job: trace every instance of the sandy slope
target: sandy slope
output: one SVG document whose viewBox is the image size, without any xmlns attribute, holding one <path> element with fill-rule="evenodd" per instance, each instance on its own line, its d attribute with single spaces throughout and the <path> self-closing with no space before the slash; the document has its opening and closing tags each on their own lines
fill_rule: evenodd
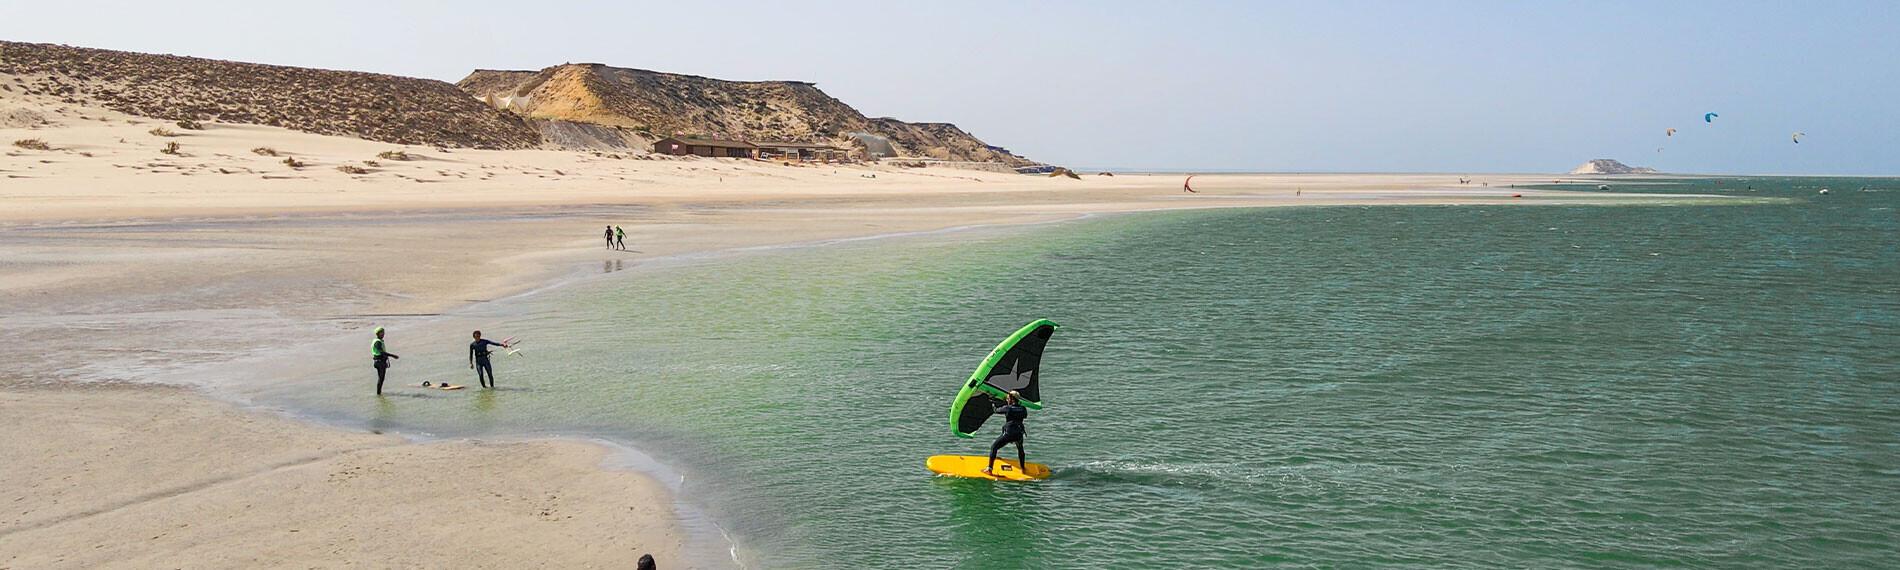
<svg viewBox="0 0 1900 570">
<path fill-rule="evenodd" d="M 16 353 L 0 369 L 0 567 L 344 565 L 449 567 L 624 566 L 642 550 L 676 561 L 678 538 L 662 493 L 639 475 L 595 470 L 601 450 L 567 442 L 401 444 L 382 436 L 338 432 L 233 410 L 177 390 L 152 388 L 58 389 L 76 380 L 146 381 L 184 371 L 189 378 L 216 376 L 206 365 L 309 338 L 366 337 L 368 328 L 523 291 L 564 275 L 628 267 L 665 255 L 991 223 L 1030 223 L 1100 212 L 1235 206 L 1428 203 L 1543 203 L 1633 198 L 1511 191 L 1506 184 L 1549 181 L 1548 177 L 1489 176 L 1462 188 L 1445 175 L 1296 175 L 1196 177 L 1197 195 L 1183 194 L 1180 176 L 1093 176 L 1072 180 L 950 170 L 790 166 L 728 160 L 649 160 L 575 152 L 406 149 L 413 161 L 378 159 L 394 145 L 236 124 L 185 132 L 167 123 L 0 92 L 0 144 L 35 137 L 55 150 L 0 147 L 0 340 Z M 598 236 L 606 223 L 625 226 L 631 252 L 607 251 Z M 162 125 L 181 135 L 163 138 L 146 132 Z M 367 168 L 367 175 L 339 172 L 341 164 Z M 179 142 L 179 156 L 159 152 L 167 142 Z"/>
</svg>

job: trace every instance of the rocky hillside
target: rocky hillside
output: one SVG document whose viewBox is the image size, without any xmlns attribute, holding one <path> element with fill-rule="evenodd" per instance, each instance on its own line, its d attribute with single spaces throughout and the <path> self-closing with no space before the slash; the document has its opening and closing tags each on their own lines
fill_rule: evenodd
<svg viewBox="0 0 1900 570">
<path fill-rule="evenodd" d="M 531 148 L 541 144 L 538 133 L 518 117 L 489 108 L 452 84 L 439 81 L 366 73 L 255 64 L 185 57 L 0 41 L 0 87 L 59 98 L 69 103 L 99 106 L 130 114 L 167 119 L 188 119 L 268 125 L 327 135 L 343 135 L 393 143 L 451 147 L 494 148 Z"/>
<path fill-rule="evenodd" d="M 685 135 L 758 141 L 827 142 L 847 147 L 863 145 L 850 133 L 870 133 L 888 139 L 899 155 L 961 161 L 996 161 L 1018 166 L 1034 163 L 994 148 L 952 125 L 941 123 L 907 123 L 889 118 L 872 119 L 806 82 L 784 81 L 739 82 L 593 64 L 567 64 L 534 71 L 477 70 L 457 85 L 498 109 L 508 110 L 531 120 L 551 139 L 564 139 L 572 131 L 578 141 L 612 139 L 649 141 L 662 136 Z M 594 128 L 576 130 L 576 125 L 588 125 Z"/>
<path fill-rule="evenodd" d="M 1577 175 L 1600 174 L 1653 174 L 1659 172 L 1653 168 L 1643 167 L 1632 167 L 1612 159 L 1595 159 L 1586 162 L 1570 171 L 1569 174 Z"/>
<path fill-rule="evenodd" d="M 1011 166 L 1023 166 L 1031 163 L 1004 151 L 989 145 L 950 123 L 908 123 L 891 118 L 877 118 L 871 120 L 873 126 L 872 131 L 888 137 L 917 156 L 947 160 L 965 161 L 965 160 L 1010 162 L 1013 158 L 1019 161 Z"/>
</svg>

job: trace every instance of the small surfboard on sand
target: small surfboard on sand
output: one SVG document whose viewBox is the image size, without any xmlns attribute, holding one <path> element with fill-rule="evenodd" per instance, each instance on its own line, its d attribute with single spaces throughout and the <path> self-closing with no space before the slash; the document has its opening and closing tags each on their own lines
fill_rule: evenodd
<svg viewBox="0 0 1900 570">
<path fill-rule="evenodd" d="M 1030 462 L 1025 466 L 1012 459 L 998 459 L 991 474 L 981 473 L 990 459 L 986 456 L 948 455 L 937 455 L 927 458 L 926 467 L 938 475 L 980 479 L 1019 481 L 1027 481 L 1045 479 L 1053 473 L 1047 465 Z"/>
</svg>

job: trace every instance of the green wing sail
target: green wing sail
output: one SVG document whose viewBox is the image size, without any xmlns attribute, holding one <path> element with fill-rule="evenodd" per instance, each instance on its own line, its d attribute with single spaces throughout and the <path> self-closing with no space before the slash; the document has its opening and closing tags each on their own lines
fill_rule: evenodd
<svg viewBox="0 0 1900 570">
<path fill-rule="evenodd" d="M 1022 327 L 996 346 L 962 386 L 950 408 L 950 420 L 953 431 L 958 437 L 969 438 L 993 413 L 994 408 L 1001 405 L 1008 391 L 1017 391 L 1021 396 L 1021 404 L 1032 409 L 1043 408 L 1039 392 L 1040 360 L 1045 348 L 1057 325 L 1048 319 L 1039 319 Z"/>
</svg>

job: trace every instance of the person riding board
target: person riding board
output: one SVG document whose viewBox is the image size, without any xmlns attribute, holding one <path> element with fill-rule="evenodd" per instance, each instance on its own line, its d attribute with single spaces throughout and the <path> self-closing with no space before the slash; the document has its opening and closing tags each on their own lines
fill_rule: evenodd
<svg viewBox="0 0 1900 570">
<path fill-rule="evenodd" d="M 472 333 L 474 341 L 469 345 L 469 359 L 471 368 L 477 372 L 478 382 L 483 388 L 495 388 L 494 374 L 490 358 L 489 346 L 507 348 L 506 344 L 483 339 L 481 331 L 477 330 Z M 482 376 L 486 372 L 486 379 Z"/>
<path fill-rule="evenodd" d="M 994 409 L 994 413 L 1004 415 L 1005 423 L 1001 434 L 992 444 L 986 466 L 981 472 L 987 475 L 992 474 L 998 450 L 1011 443 L 1015 444 L 1020 468 L 1027 470 L 1027 464 L 1023 444 L 1025 432 L 1023 422 L 1026 418 L 1028 410 L 1019 403 L 1020 393 L 1012 390 L 1007 393 L 1005 405 Z"/>
<path fill-rule="evenodd" d="M 374 331 L 375 338 L 372 342 L 371 351 L 373 366 L 376 371 L 377 380 L 376 395 L 381 395 L 390 359 L 400 359 L 398 355 L 387 351 L 384 339 L 385 331 L 384 327 L 377 327 Z"/>
</svg>

